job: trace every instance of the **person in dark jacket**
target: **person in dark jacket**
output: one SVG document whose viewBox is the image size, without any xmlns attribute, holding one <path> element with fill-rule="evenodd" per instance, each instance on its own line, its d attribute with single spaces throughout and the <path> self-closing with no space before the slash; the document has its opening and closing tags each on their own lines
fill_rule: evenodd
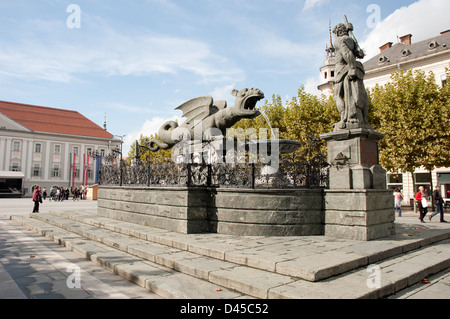
<svg viewBox="0 0 450 319">
<path fill-rule="evenodd" d="M 442 195 L 441 196 L 440 186 L 436 186 L 434 191 L 433 194 L 433 198 L 436 209 L 436 211 L 430 216 L 429 217 L 430 222 L 432 218 L 433 217 L 440 213 L 440 222 L 442 223 L 446 223 L 448 222 L 444 220 L 444 212 L 443 207 L 444 201 Z"/>
<path fill-rule="evenodd" d="M 34 202 L 34 206 L 32 214 L 33 213 L 39 213 L 39 204 L 42 203 L 42 197 L 41 193 L 40 188 L 39 186 L 34 186 L 33 192 L 32 199 Z"/>
</svg>

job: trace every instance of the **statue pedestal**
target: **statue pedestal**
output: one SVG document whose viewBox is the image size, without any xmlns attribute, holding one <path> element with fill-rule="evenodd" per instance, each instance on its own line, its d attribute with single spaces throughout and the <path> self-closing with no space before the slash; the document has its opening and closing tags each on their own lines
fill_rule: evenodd
<svg viewBox="0 0 450 319">
<path fill-rule="evenodd" d="M 386 189 L 386 172 L 379 164 L 378 143 L 385 135 L 373 130 L 363 129 L 351 129 L 321 135 L 321 138 L 327 141 L 328 149 L 328 161 L 331 165 L 329 173 L 329 188 L 325 195 L 325 235 L 340 238 L 360 240 L 374 240 L 395 234 L 395 215 L 393 210 L 394 204 L 392 192 Z"/>
</svg>

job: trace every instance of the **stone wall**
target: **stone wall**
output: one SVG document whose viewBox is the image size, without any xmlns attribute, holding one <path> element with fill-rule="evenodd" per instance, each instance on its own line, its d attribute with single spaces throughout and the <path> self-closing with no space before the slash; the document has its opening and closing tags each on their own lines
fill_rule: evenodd
<svg viewBox="0 0 450 319">
<path fill-rule="evenodd" d="M 209 194 L 202 189 L 174 188 L 145 188 L 115 187 L 100 187 L 99 191 L 98 206 L 98 214 L 102 216 L 142 225 L 155 227 L 182 233 L 200 233 L 209 231 L 209 226 L 207 223 L 207 219 L 209 200 Z"/>
<path fill-rule="evenodd" d="M 146 188 L 112 187 L 101 186 L 99 191 L 98 210 L 100 215 L 118 220 L 170 230 L 182 233 L 202 233 L 207 232 L 247 236 L 293 236 L 324 235 L 324 190 L 320 189 L 265 190 L 190 188 Z"/>
<path fill-rule="evenodd" d="M 325 216 L 325 235 L 331 237 L 367 241 L 387 237 L 395 234 L 395 224 L 394 199 L 390 190 L 372 190 L 363 189 L 359 190 L 325 190 L 325 203 L 326 207 Z"/>
</svg>

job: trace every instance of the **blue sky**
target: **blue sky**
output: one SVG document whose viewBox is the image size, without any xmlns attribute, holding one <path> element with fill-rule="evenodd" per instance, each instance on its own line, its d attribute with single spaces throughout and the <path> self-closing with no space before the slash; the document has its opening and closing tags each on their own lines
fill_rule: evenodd
<svg viewBox="0 0 450 319">
<path fill-rule="evenodd" d="M 125 150 L 141 133 L 148 135 L 155 132 L 164 121 L 182 116 L 175 108 L 189 99 L 203 95 L 211 95 L 216 99 L 226 99 L 232 104 L 231 90 L 257 86 L 270 99 L 273 94 L 279 94 L 285 99 L 289 99 L 296 94 L 300 85 L 305 85 L 309 92 L 314 93 L 319 80 L 319 70 L 325 58 L 325 47 L 329 39 L 328 26 L 330 19 L 333 26 L 342 21 L 344 13 L 355 26 L 355 34 L 370 57 L 377 53 L 378 47 L 389 41 L 395 42 L 397 36 L 413 33 L 413 41 L 423 40 L 450 28 L 448 17 L 450 2 L 445 0 L 373 0 L 367 1 L 333 0 L 91 0 L 87 1 L 75 0 L 0 0 L 0 100 L 76 110 L 102 126 L 106 112 L 108 129 L 112 134 L 125 135 Z M 69 28 L 67 22 L 73 11 L 67 12 L 69 4 L 76 4 L 80 9 L 80 28 Z M 373 10 L 371 4 L 380 10 L 379 20 Z"/>
</svg>

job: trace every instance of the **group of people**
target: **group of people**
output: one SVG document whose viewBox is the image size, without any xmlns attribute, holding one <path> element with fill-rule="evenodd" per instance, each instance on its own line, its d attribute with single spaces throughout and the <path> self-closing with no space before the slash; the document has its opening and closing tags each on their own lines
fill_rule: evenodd
<svg viewBox="0 0 450 319">
<path fill-rule="evenodd" d="M 420 186 L 415 196 L 415 202 L 420 211 L 419 219 L 421 223 L 425 223 L 424 219 L 428 213 L 428 209 L 430 198 L 426 190 L 423 186 Z M 441 194 L 440 186 L 438 184 L 435 188 L 433 195 L 433 199 L 436 210 L 433 214 L 429 215 L 429 221 L 431 221 L 434 216 L 440 214 L 440 223 L 447 223 L 444 218 L 444 200 Z M 401 209 L 403 197 L 401 192 L 398 188 L 394 190 L 395 208 L 398 212 L 398 216 L 401 217 L 402 215 Z"/>
<path fill-rule="evenodd" d="M 34 203 L 33 212 L 31 213 L 39 213 L 39 204 L 43 203 L 43 200 L 46 200 L 47 196 L 49 196 L 49 201 L 61 201 L 68 200 L 71 192 L 73 196 L 73 200 L 81 200 L 79 199 L 85 200 L 87 197 L 87 188 L 83 187 L 73 187 L 70 189 L 66 187 L 54 186 L 51 188 L 49 193 L 47 193 L 47 189 L 45 187 L 41 189 L 40 185 L 34 185 L 32 188 L 32 199 Z"/>
<path fill-rule="evenodd" d="M 54 186 L 53 186 L 50 191 L 50 200 L 57 201 L 58 201 L 68 200 L 71 192 L 73 196 L 73 200 L 86 199 L 87 192 L 87 188 L 81 187 L 72 187 L 70 190 L 68 187 Z M 44 195 L 44 199 L 45 201 L 45 197 Z"/>
</svg>

